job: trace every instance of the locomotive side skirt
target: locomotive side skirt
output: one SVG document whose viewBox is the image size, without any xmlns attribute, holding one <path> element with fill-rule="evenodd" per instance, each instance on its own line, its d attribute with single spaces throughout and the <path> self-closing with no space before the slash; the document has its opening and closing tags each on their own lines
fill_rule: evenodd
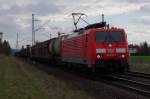
<svg viewBox="0 0 150 99">
<path fill-rule="evenodd" d="M 78 57 L 62 57 L 62 61 L 67 62 L 81 64 L 88 64 L 88 61 L 85 59 Z"/>
</svg>

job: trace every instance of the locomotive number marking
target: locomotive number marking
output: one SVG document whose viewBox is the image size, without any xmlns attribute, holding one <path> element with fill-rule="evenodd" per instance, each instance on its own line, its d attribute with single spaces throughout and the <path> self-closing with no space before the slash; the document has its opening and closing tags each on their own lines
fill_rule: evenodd
<svg viewBox="0 0 150 99">
<path fill-rule="evenodd" d="M 115 51 L 115 49 L 107 49 L 107 52 L 110 53 L 114 53 Z"/>
</svg>

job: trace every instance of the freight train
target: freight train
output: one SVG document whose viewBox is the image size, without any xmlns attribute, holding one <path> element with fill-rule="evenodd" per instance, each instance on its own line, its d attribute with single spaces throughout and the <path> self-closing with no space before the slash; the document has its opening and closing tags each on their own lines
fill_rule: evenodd
<svg viewBox="0 0 150 99">
<path fill-rule="evenodd" d="M 75 31 L 71 34 L 60 36 L 37 44 L 33 46 L 27 46 L 27 48 L 22 50 L 16 54 L 21 56 L 28 57 L 32 59 L 48 61 L 55 64 L 60 63 L 77 64 L 84 67 L 85 68 L 89 68 L 87 69 L 95 72 L 96 71 L 104 71 L 115 72 L 113 71 L 121 72 L 128 71 L 129 69 L 129 55 L 128 48 L 127 35 L 124 30 L 125 29 L 115 28 L 109 28 L 106 24 L 106 22 L 101 22 L 99 23 L 91 24 L 85 27 L 86 28 L 79 29 Z"/>
</svg>

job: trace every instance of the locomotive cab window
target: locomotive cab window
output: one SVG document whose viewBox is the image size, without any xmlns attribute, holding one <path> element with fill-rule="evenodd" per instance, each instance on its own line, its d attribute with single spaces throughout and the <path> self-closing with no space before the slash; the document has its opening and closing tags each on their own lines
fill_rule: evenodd
<svg viewBox="0 0 150 99">
<path fill-rule="evenodd" d="M 96 42 L 118 42 L 126 40 L 125 39 L 124 33 L 120 32 L 96 32 L 95 34 L 95 38 Z"/>
</svg>

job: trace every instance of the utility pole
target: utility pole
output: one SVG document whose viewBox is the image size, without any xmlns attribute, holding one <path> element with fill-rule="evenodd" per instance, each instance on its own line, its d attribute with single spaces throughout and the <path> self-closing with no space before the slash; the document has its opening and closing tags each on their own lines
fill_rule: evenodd
<svg viewBox="0 0 150 99">
<path fill-rule="evenodd" d="M 32 14 L 32 47 L 35 43 L 35 35 L 34 24 L 34 20 L 35 22 L 34 18 L 34 14 Z"/>
<path fill-rule="evenodd" d="M 18 49 L 18 32 L 17 34 L 16 45 L 16 49 Z"/>
<path fill-rule="evenodd" d="M 50 40 L 52 38 L 52 34 L 50 32 Z"/>
<path fill-rule="evenodd" d="M 34 14 L 32 14 L 32 46 L 35 45 L 35 32 L 40 31 L 38 30 L 45 29 L 43 28 L 45 24 L 46 25 L 50 20 L 43 24 L 37 28 L 35 28 L 35 21 L 41 21 L 37 19 L 36 19 Z"/>
<path fill-rule="evenodd" d="M 104 19 L 104 14 L 102 14 L 102 22 L 106 21 Z"/>
</svg>

